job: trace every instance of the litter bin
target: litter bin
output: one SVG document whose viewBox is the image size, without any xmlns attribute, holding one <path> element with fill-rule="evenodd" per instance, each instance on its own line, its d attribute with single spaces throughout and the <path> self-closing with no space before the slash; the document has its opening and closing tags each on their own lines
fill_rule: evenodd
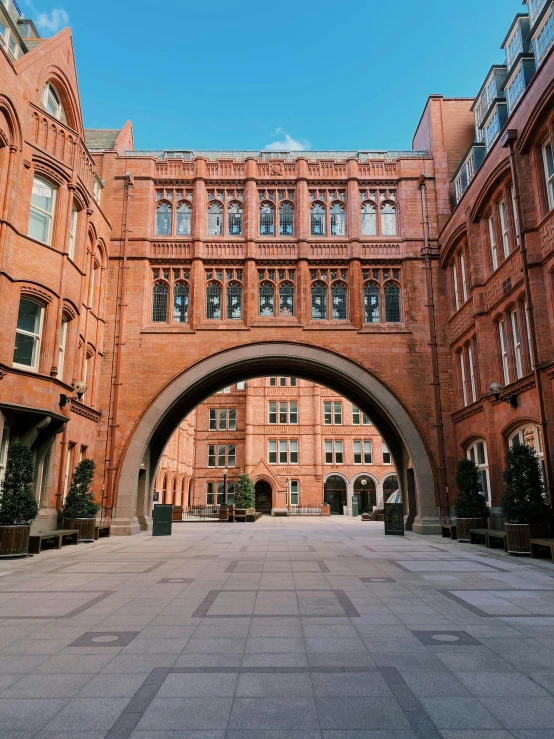
<svg viewBox="0 0 554 739">
<path fill-rule="evenodd" d="M 153 510 L 153 523 L 152 536 L 170 536 L 172 532 L 172 521 L 173 505 L 169 504 L 155 504 Z"/>
</svg>

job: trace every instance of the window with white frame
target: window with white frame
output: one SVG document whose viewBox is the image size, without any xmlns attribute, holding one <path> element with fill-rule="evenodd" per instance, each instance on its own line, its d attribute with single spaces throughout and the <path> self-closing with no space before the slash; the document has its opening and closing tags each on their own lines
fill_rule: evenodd
<svg viewBox="0 0 554 739">
<path fill-rule="evenodd" d="M 493 270 L 496 270 L 498 267 L 498 258 L 496 236 L 494 219 L 492 216 L 488 218 L 489 237 Z"/>
<path fill-rule="evenodd" d="M 324 402 L 324 425 L 342 425 L 342 402 Z"/>
<path fill-rule="evenodd" d="M 268 422 L 271 424 L 298 424 L 298 403 L 295 401 L 270 401 L 268 404 Z"/>
<path fill-rule="evenodd" d="M 551 141 L 547 141 L 543 147 L 543 156 L 547 193 L 549 211 L 554 208 L 554 161 Z"/>
<path fill-rule="evenodd" d="M 507 386 L 510 382 L 510 378 L 509 361 L 507 340 L 505 323 L 504 318 L 498 322 L 500 344 L 504 382 Z"/>
<path fill-rule="evenodd" d="M 489 150 L 498 136 L 500 131 L 500 121 L 498 109 L 498 105 L 489 123 L 485 129 L 484 134 L 486 146 Z"/>
<path fill-rule="evenodd" d="M 24 297 L 22 297 L 20 301 L 17 324 L 13 363 L 16 366 L 20 366 L 27 369 L 38 370 L 43 326 L 44 307 L 35 301 Z"/>
<path fill-rule="evenodd" d="M 16 35 L 9 27 L 6 21 L 0 16 L 0 44 L 12 59 L 17 59 L 21 51 Z"/>
<path fill-rule="evenodd" d="M 328 464 L 342 465 L 344 462 L 343 440 L 325 440 L 324 444 L 325 454 L 325 463 Z"/>
<path fill-rule="evenodd" d="M 298 464 L 299 457 L 298 448 L 298 440 L 294 439 L 295 440 L 279 439 L 281 440 L 269 440 L 268 445 L 268 460 L 269 464 Z"/>
<path fill-rule="evenodd" d="M 352 404 L 352 425 L 358 425 L 362 422 L 363 425 L 371 425 L 371 422 L 369 418 L 366 414 L 361 412 L 359 408 Z"/>
<path fill-rule="evenodd" d="M 225 503 L 232 505 L 234 501 L 235 486 L 235 482 L 228 482 L 226 483 L 217 481 L 219 482 L 207 482 L 206 495 L 206 505 L 214 505 L 217 501 L 217 505 L 221 505 Z"/>
<path fill-rule="evenodd" d="M 246 388 L 246 381 L 242 381 L 237 383 L 236 384 L 236 390 L 241 391 L 245 390 Z"/>
<path fill-rule="evenodd" d="M 58 349 L 57 372 L 57 377 L 59 380 L 63 380 L 63 375 L 67 335 L 68 323 L 68 318 L 64 315 L 61 323 L 59 341 Z"/>
<path fill-rule="evenodd" d="M 516 242 L 518 246 L 520 245 L 519 230 L 519 220 L 517 204 L 515 196 L 515 191 L 513 185 L 510 191 L 512 204 L 512 208 L 514 223 L 515 232 L 516 238 Z"/>
<path fill-rule="evenodd" d="M 551 7 L 544 19 L 539 30 L 535 35 L 535 54 L 537 62 L 537 66 L 543 62 L 554 42 L 554 8 Z"/>
<path fill-rule="evenodd" d="M 78 215 L 78 211 L 75 205 L 73 205 L 71 213 L 69 227 L 68 250 L 68 255 L 71 260 L 74 260 L 77 231 Z"/>
<path fill-rule="evenodd" d="M 498 204 L 498 208 L 499 212 L 501 229 L 503 252 L 505 259 L 509 256 L 510 251 L 509 236 L 509 229 L 506 205 L 505 201 L 501 200 Z"/>
<path fill-rule="evenodd" d="M 10 429 L 7 425 L 3 425 L 2 436 L 0 446 L 0 485 L 3 481 L 5 476 L 7 460 L 8 449 L 9 447 Z"/>
<path fill-rule="evenodd" d="M 33 238 L 46 244 L 50 245 L 52 240 L 53 222 L 56 194 L 56 188 L 47 181 L 36 176 L 33 181 L 30 212 L 28 226 L 28 235 Z"/>
<path fill-rule="evenodd" d="M 361 465 L 362 463 L 362 441 L 358 440 L 353 440 L 353 452 L 354 464 Z"/>
<path fill-rule="evenodd" d="M 469 366 L 470 376 L 470 382 L 472 402 L 476 402 L 477 398 L 477 388 L 475 372 L 475 368 L 473 356 L 473 350 L 471 342 L 467 347 L 468 353 Z"/>
<path fill-rule="evenodd" d="M 506 55 L 508 66 L 512 66 L 512 65 L 517 57 L 523 50 L 523 43 L 520 25 L 518 24 L 505 46 Z"/>
<path fill-rule="evenodd" d="M 466 276 L 465 261 L 464 254 L 461 252 L 459 257 L 460 263 L 460 270 L 462 282 L 462 296 L 464 303 L 466 302 L 468 297 L 467 290 L 467 283 Z"/>
<path fill-rule="evenodd" d="M 512 331 L 512 336 L 514 351 L 517 377 L 519 380 L 523 375 L 523 364 L 522 360 L 521 337 L 519 325 L 519 321 L 516 308 L 510 312 L 510 319 Z"/>
<path fill-rule="evenodd" d="M 479 440 L 470 445 L 467 450 L 467 456 L 477 467 L 482 489 L 482 493 L 486 499 L 486 500 L 490 502 L 490 489 L 489 478 L 488 459 L 486 445 L 485 441 Z"/>
<path fill-rule="evenodd" d="M 454 289 L 455 307 L 457 311 L 460 306 L 459 294 L 458 277 L 457 266 L 454 261 L 452 268 L 452 273 Z"/>
<path fill-rule="evenodd" d="M 519 70 L 512 80 L 510 84 L 506 89 L 507 98 L 510 112 L 511 113 L 519 100 L 522 96 L 525 89 L 525 75 L 523 65 L 520 65 Z"/>
<path fill-rule="evenodd" d="M 210 444 L 208 447 L 208 467 L 233 468 L 236 466 L 236 445 L 216 445 Z"/>
<path fill-rule="evenodd" d="M 527 302 L 523 302 L 523 309 L 525 317 L 525 322 L 527 338 L 527 342 L 529 355 L 529 362 L 532 371 L 534 368 L 534 364 L 533 349 L 532 345 L 530 324 L 529 313 Z"/>
<path fill-rule="evenodd" d="M 232 408 L 211 408 L 209 411 L 209 430 L 236 430 L 236 409 Z"/>
<path fill-rule="evenodd" d="M 462 349 L 459 353 L 460 374 L 462 390 L 463 400 L 463 405 L 466 406 L 468 405 L 468 397 L 466 375 L 465 366 L 465 362 Z"/>
<path fill-rule="evenodd" d="M 290 506 L 299 506 L 299 480 L 292 480 L 289 482 L 290 498 Z"/>
<path fill-rule="evenodd" d="M 509 446 L 512 447 L 525 444 L 531 448 L 536 453 L 544 481 L 544 453 L 542 444 L 541 433 L 539 426 L 532 424 L 527 424 L 515 430 L 509 437 Z"/>
<path fill-rule="evenodd" d="M 46 111 L 55 118 L 63 123 L 66 123 L 66 117 L 61 98 L 55 86 L 50 82 L 48 82 L 43 89 L 42 99 L 42 103 Z"/>
<path fill-rule="evenodd" d="M 363 444 L 364 454 L 364 464 L 369 465 L 367 464 L 372 464 L 372 440 L 364 440 Z"/>
<path fill-rule="evenodd" d="M 391 455 L 389 450 L 387 446 L 383 441 L 382 443 L 382 450 L 383 464 L 391 464 Z"/>
</svg>

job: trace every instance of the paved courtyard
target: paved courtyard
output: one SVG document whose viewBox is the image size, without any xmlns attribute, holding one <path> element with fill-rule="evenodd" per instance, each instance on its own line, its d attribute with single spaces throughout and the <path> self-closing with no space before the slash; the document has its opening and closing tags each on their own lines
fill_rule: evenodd
<svg viewBox="0 0 554 739">
<path fill-rule="evenodd" d="M 172 538 L 154 538 L 148 534 L 49 551 L 29 560 L 0 562 L 0 739 L 179 739 L 554 739 L 554 566 L 432 537 L 384 537 L 383 525 L 345 519 L 302 518 L 297 520 L 265 519 L 255 524 L 186 523 L 175 526 Z"/>
</svg>

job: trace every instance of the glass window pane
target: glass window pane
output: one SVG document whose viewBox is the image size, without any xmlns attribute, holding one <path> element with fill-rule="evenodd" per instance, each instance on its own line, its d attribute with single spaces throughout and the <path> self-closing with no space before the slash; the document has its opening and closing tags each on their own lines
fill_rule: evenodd
<svg viewBox="0 0 554 739">
<path fill-rule="evenodd" d="M 227 410 L 225 409 L 219 409 L 219 429 L 222 430 L 226 430 L 227 426 Z"/>
<path fill-rule="evenodd" d="M 217 413 L 216 409 L 210 409 L 209 412 L 209 429 L 212 430 L 216 430 L 217 426 L 216 425 L 216 413 Z"/>
<path fill-rule="evenodd" d="M 292 207 L 287 204 L 282 204 L 279 210 L 279 234 L 285 236 L 294 236 L 294 212 Z"/>
<path fill-rule="evenodd" d="M 388 282 L 385 286 L 384 292 L 385 294 L 385 304 L 386 322 L 388 323 L 393 322 L 400 322 L 401 318 L 400 311 L 400 290 L 398 285 L 392 282 Z"/>
<path fill-rule="evenodd" d="M 380 323 L 379 288 L 377 284 L 373 283 L 367 283 L 364 288 L 364 321 L 367 323 Z"/>
<path fill-rule="evenodd" d="M 156 283 L 153 288 L 152 319 L 153 322 L 167 322 L 168 300 L 168 286 L 164 283 Z"/>
<path fill-rule="evenodd" d="M 236 409 L 230 409 L 229 412 L 229 430 L 236 430 Z"/>
<path fill-rule="evenodd" d="M 290 463 L 293 464 L 297 464 L 298 462 L 298 441 L 296 440 L 291 440 L 290 443 Z"/>
<path fill-rule="evenodd" d="M 324 402 L 324 422 L 327 426 L 332 424 L 332 404 L 329 402 Z"/>
<path fill-rule="evenodd" d="M 334 283 L 331 291 L 332 299 L 332 318 L 335 320 L 346 320 L 347 316 L 347 287 L 342 283 Z"/>
<path fill-rule="evenodd" d="M 29 218 L 28 231 L 28 235 L 32 238 L 45 243 L 48 241 L 50 222 L 50 217 L 47 215 L 38 211 L 31 209 Z"/>
<path fill-rule="evenodd" d="M 289 407 L 289 424 L 298 424 L 298 402 L 290 402 Z"/>
<path fill-rule="evenodd" d="M 311 291 L 311 316 L 313 320 L 323 320 L 327 319 L 327 286 L 323 283 L 318 282 L 313 284 Z"/>
<path fill-rule="evenodd" d="M 269 317 L 274 315 L 274 289 L 272 284 L 268 282 L 263 282 L 259 288 L 259 315 L 262 316 Z"/>
<path fill-rule="evenodd" d="M 343 442 L 341 441 L 336 441 L 335 444 L 335 460 L 336 464 L 342 464 L 343 462 Z"/>
<path fill-rule="evenodd" d="M 269 402 L 269 421 L 267 421 L 271 424 L 276 424 L 277 422 L 277 403 L 275 402 Z"/>
<path fill-rule="evenodd" d="M 275 441 L 269 441 L 269 463 L 273 463 L 273 464 L 277 462 L 277 442 Z"/>
<path fill-rule="evenodd" d="M 228 467 L 230 468 L 234 468 L 236 464 L 236 446 L 234 445 L 229 445 L 228 450 Z"/>
<path fill-rule="evenodd" d="M 35 337 L 16 332 L 16 342 L 13 361 L 17 364 L 33 367 L 35 363 L 35 345 L 36 341 Z"/>
<path fill-rule="evenodd" d="M 174 287 L 173 322 L 188 322 L 189 293 L 189 287 L 183 283 L 177 283 Z"/>
<path fill-rule="evenodd" d="M 222 290 L 220 284 L 215 282 L 210 282 L 207 288 L 207 292 L 206 315 L 207 319 L 221 319 L 222 315 Z"/>
<path fill-rule="evenodd" d="M 18 329 L 32 333 L 37 334 L 39 330 L 40 324 L 41 307 L 36 303 L 32 301 L 24 299 L 21 299 L 19 309 L 17 324 Z"/>
<path fill-rule="evenodd" d="M 294 316 L 294 287 L 288 283 L 281 283 L 279 290 L 279 316 L 286 317 Z"/>
<path fill-rule="evenodd" d="M 223 445 L 219 445 L 218 448 L 218 467 L 222 467 L 224 468 L 226 464 L 226 447 Z"/>
</svg>

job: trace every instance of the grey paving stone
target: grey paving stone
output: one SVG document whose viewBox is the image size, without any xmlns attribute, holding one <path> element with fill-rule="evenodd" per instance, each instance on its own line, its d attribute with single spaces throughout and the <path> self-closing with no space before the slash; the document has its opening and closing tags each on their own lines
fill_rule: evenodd
<svg viewBox="0 0 554 739">
<path fill-rule="evenodd" d="M 236 697 L 257 697 L 264 700 L 266 696 L 273 696 L 286 697 L 290 696 L 303 697 L 311 697 L 314 693 L 313 683 L 309 673 L 291 673 L 248 673 L 240 675 L 236 689 Z"/>
<path fill-rule="evenodd" d="M 149 672 L 153 669 L 160 667 L 172 667 L 176 662 L 178 655 L 172 654 L 158 654 L 150 655 L 130 654 L 120 654 L 110 659 L 111 660 L 102 671 L 104 673 L 142 673 Z"/>
<path fill-rule="evenodd" d="M 354 667 L 374 667 L 376 663 L 368 652 L 356 653 L 348 653 L 344 654 L 339 652 L 334 653 L 308 653 L 308 661 L 311 666 L 322 667 L 343 667 L 347 668 Z"/>
<path fill-rule="evenodd" d="M 49 658 L 39 664 L 33 671 L 38 674 L 64 674 L 91 673 L 95 674 L 99 672 L 111 662 L 114 658 L 114 654 L 103 654 L 94 655 L 57 655 Z"/>
<path fill-rule="evenodd" d="M 39 698 L 43 699 L 52 698 L 70 698 L 75 696 L 93 677 L 89 674 L 69 674 L 65 675 L 56 673 L 51 675 L 36 675 L 32 674 L 21 677 L 15 684 L 0 693 L 0 698 L 17 698 L 21 699 L 26 698 Z"/>
<path fill-rule="evenodd" d="M 37 731 L 44 727 L 67 703 L 67 699 L 0 699 L 0 726 L 3 731 Z"/>
<path fill-rule="evenodd" d="M 479 699 L 501 723 L 508 729 L 551 729 L 554 725 L 554 701 L 552 697 L 547 698 L 539 697 L 524 697 L 513 696 L 509 697 L 484 697 Z"/>
<path fill-rule="evenodd" d="M 303 697 L 291 697 L 283 698 L 267 696 L 263 701 L 256 698 L 235 698 L 229 722 L 229 729 L 284 729 L 288 730 L 313 729 L 319 729 L 319 725 L 315 702 L 313 698 Z"/>
<path fill-rule="evenodd" d="M 439 660 L 449 669 L 454 672 L 515 672 L 516 668 L 512 664 L 501 657 L 491 652 L 485 647 L 470 647 L 471 651 L 465 651 L 462 647 L 458 649 L 439 652 L 435 652 L 435 656 Z"/>
<path fill-rule="evenodd" d="M 401 669 L 400 672 L 407 684 L 416 696 L 421 697 L 470 697 L 471 693 L 458 678 L 457 676 L 447 672 L 440 672 L 414 671 Z"/>
<path fill-rule="evenodd" d="M 305 650 L 304 640 L 301 638 L 294 638 L 284 637 L 280 638 L 266 637 L 249 637 L 246 642 L 245 654 L 293 653 L 294 654 Z"/>
<path fill-rule="evenodd" d="M 226 735 L 226 739 L 321 739 L 321 733 L 317 730 L 290 731 L 286 730 L 229 730 Z"/>
<path fill-rule="evenodd" d="M 179 730 L 183 731 L 215 729 L 226 729 L 231 711 L 232 698 L 221 698 L 217 701 L 210 698 L 188 698 L 185 703 L 182 698 L 154 698 L 138 725 L 136 730 L 153 730 L 157 731 L 172 730 Z"/>
<path fill-rule="evenodd" d="M 486 697 L 530 696 L 539 697 L 549 697 L 549 693 L 532 679 L 520 673 L 481 673 L 459 672 L 455 674 L 476 698 Z"/>
<path fill-rule="evenodd" d="M 304 634 L 302 624 L 299 618 L 288 618 L 274 619 L 256 618 L 250 622 L 248 634 L 248 638 L 260 638 L 264 637 L 271 638 L 301 638 Z"/>
<path fill-rule="evenodd" d="M 377 696 L 391 696 L 391 690 L 379 672 L 359 672 L 321 673 L 313 672 L 312 677 L 313 688 L 315 696 L 358 696 L 362 697 Z"/>
<path fill-rule="evenodd" d="M 225 731 L 212 731 L 208 730 L 204 731 L 148 731 L 136 730 L 131 734 L 131 739 L 225 739 Z"/>
<path fill-rule="evenodd" d="M 410 728 L 404 713 L 394 698 L 380 697 L 369 697 L 362 700 L 355 697 L 326 697 L 316 697 L 318 715 L 321 729 L 395 729 Z"/>
<path fill-rule="evenodd" d="M 503 730 L 444 730 L 441 732 L 444 739 L 513 739 L 515 735 L 510 732 Z M 532 739 L 538 739 L 535 735 Z"/>
<path fill-rule="evenodd" d="M 181 654 L 173 666 L 177 667 L 241 667 L 242 654 L 203 654 Z"/>
<path fill-rule="evenodd" d="M 291 668 L 308 666 L 308 659 L 305 653 L 274 653 L 270 654 L 247 654 L 242 657 L 242 667 L 289 667 Z"/>
<path fill-rule="evenodd" d="M 404 730 L 355 730 L 333 731 L 321 731 L 322 739 L 419 739 L 417 735 L 410 729 Z"/>
<path fill-rule="evenodd" d="M 343 654 L 350 653 L 363 653 L 367 651 L 363 641 L 358 638 L 340 638 L 334 637 L 322 638 L 306 637 L 305 642 L 307 652 L 320 653 L 339 653 Z"/>
<path fill-rule="evenodd" d="M 136 674 L 104 674 L 93 677 L 82 689 L 78 695 L 81 698 L 132 698 L 144 682 L 148 676 L 148 673 L 140 673 Z"/>
<path fill-rule="evenodd" d="M 188 654 L 196 653 L 235 654 L 242 654 L 245 650 L 246 642 L 245 638 L 232 637 L 210 638 L 197 638 L 193 636 L 186 645 L 184 652 Z"/>
<path fill-rule="evenodd" d="M 161 698 L 168 698 L 191 697 L 195 698 L 208 697 L 218 698 L 223 697 L 233 697 L 237 686 L 238 673 L 181 673 L 181 674 L 169 674 L 156 695 Z"/>
<path fill-rule="evenodd" d="M 52 731 L 44 729 L 33 735 L 35 739 L 103 739 L 107 736 L 105 730 L 97 731 L 90 731 L 81 729 L 77 731 Z M 0 739 L 4 739 L 2 734 L 0 731 Z"/>
<path fill-rule="evenodd" d="M 84 727 L 91 730 L 109 730 L 126 707 L 129 699 L 123 698 L 74 698 L 68 702 L 62 710 L 49 722 L 45 728 L 51 731 L 78 731 Z"/>
<path fill-rule="evenodd" d="M 421 701 L 424 709 L 438 729 L 499 729 L 503 728 L 490 712 L 476 698 L 452 697 L 422 697 Z"/>
</svg>

